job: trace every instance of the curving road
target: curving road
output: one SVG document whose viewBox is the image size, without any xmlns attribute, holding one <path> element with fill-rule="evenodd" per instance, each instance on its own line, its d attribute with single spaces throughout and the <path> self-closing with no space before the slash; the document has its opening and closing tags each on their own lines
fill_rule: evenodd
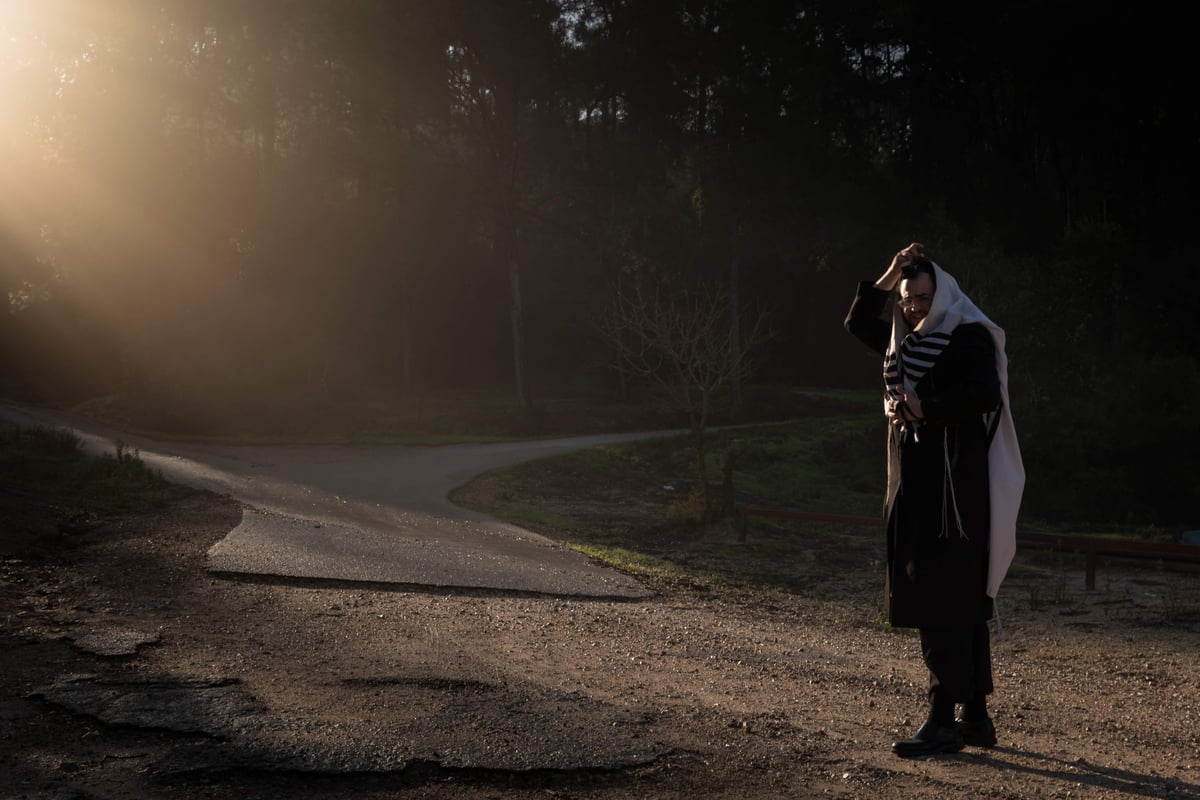
<svg viewBox="0 0 1200 800">
<path fill-rule="evenodd" d="M 646 432 L 505 443 L 443 446 L 234 446 L 160 441 L 121 432 L 76 415 L 0 402 L 0 416 L 20 424 L 65 427 L 74 431 L 91 451 L 112 452 L 118 441 L 138 450 L 141 459 L 171 480 L 232 497 L 243 505 L 243 521 L 208 552 L 208 568 L 215 572 L 608 598 L 643 598 L 651 593 L 628 575 L 594 564 L 582 555 L 533 532 L 451 504 L 448 491 L 489 469 L 595 446 L 678 433 Z"/>
</svg>

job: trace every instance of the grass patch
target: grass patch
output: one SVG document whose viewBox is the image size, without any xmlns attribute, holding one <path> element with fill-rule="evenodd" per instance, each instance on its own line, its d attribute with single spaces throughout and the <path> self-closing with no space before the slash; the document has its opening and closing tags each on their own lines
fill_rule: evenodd
<svg viewBox="0 0 1200 800">
<path fill-rule="evenodd" d="M 672 562 L 662 557 L 621 547 L 606 547 L 582 544 L 570 546 L 575 550 L 642 580 L 646 583 L 654 586 L 708 590 L 715 584 L 725 583 L 719 575 L 703 573 Z"/>
<path fill-rule="evenodd" d="M 884 540 L 879 531 L 824 523 L 755 521 L 753 534 L 742 544 L 730 519 L 706 525 L 681 524 L 672 512 L 695 487 L 692 443 L 686 435 L 593 448 L 488 472 L 452 493 L 452 500 L 547 535 L 662 590 L 683 587 L 707 591 L 788 595 L 860 606 L 864 621 L 876 614 L 873 587 L 883 587 Z M 874 438 L 882 426 L 876 413 L 867 412 L 716 431 L 707 438 L 713 479 L 730 453 L 735 459 L 734 479 L 739 501 L 854 514 L 878 513 L 884 478 L 884 440 Z"/>
<path fill-rule="evenodd" d="M 99 516 L 165 506 L 174 486 L 143 463 L 136 452 L 119 445 L 115 455 L 92 455 L 83 451 L 81 441 L 70 431 L 53 428 L 28 428 L 0 422 L 0 482 L 12 489 L 70 513 Z"/>
<path fill-rule="evenodd" d="M 886 433 L 876 413 L 811 418 L 736 432 L 723 432 L 714 436 L 709 458 L 715 468 L 732 455 L 735 466 L 733 472 L 735 487 L 746 499 L 799 509 L 858 515 L 879 514 L 886 481 Z"/>
</svg>

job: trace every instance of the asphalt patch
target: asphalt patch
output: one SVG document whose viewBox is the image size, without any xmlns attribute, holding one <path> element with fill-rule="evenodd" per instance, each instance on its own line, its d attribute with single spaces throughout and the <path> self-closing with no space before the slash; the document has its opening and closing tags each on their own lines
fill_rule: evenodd
<svg viewBox="0 0 1200 800">
<path fill-rule="evenodd" d="M 411 768 L 515 773 L 623 770 L 651 764 L 668 751 L 652 737 L 653 720 L 641 713 L 591 699 L 582 694 L 554 692 L 529 684 L 514 687 L 483 684 L 451 676 L 369 680 L 343 683 L 347 704 L 378 710 L 348 717 L 341 706 L 327 713 L 280 713 L 268 709 L 236 679 L 166 675 L 145 678 L 133 673 L 118 675 L 70 675 L 38 690 L 32 696 L 107 724 L 204 736 L 207 742 L 181 741 L 157 769 L 162 774 L 256 771 L 337 775 L 402 773 Z M 427 702 L 430 689 L 438 690 L 438 702 Z M 424 693 L 426 702 L 416 703 L 416 693 Z"/>
<path fill-rule="evenodd" d="M 235 734 L 249 718 L 262 714 L 264 707 L 247 693 L 237 680 L 228 678 L 208 679 L 169 675 L 141 678 L 134 676 L 87 675 L 66 675 L 53 683 L 34 692 L 32 696 L 43 699 L 74 713 L 89 716 L 107 724 L 212 736 L 224 738 Z"/>
<path fill-rule="evenodd" d="M 147 632 L 124 630 L 83 629 L 69 632 L 64 636 L 79 650 L 99 656 L 114 657 L 134 655 L 140 647 L 151 644 L 157 644 L 160 640 L 160 635 L 156 632 Z"/>
</svg>

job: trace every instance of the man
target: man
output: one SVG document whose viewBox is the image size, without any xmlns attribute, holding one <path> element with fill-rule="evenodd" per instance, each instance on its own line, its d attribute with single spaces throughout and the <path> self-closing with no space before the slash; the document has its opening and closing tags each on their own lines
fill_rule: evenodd
<svg viewBox="0 0 1200 800">
<path fill-rule="evenodd" d="M 923 246 L 915 242 L 899 252 L 878 281 L 861 283 L 844 325 L 847 330 L 884 357 L 885 414 L 889 423 L 888 452 L 886 609 L 892 626 L 919 628 L 923 658 L 929 670 L 929 717 L 913 736 L 892 743 L 893 752 L 904 758 L 961 750 L 964 745 L 991 747 L 996 743 L 996 731 L 987 709 L 987 697 L 993 690 L 988 620 L 994 615 L 994 599 L 1015 551 L 1015 523 L 1024 483 L 1024 472 L 1008 403 L 1005 335 L 963 293 L 954 279 L 926 257 Z M 899 283 L 899 294 L 889 319 L 882 318 L 892 292 Z"/>
</svg>

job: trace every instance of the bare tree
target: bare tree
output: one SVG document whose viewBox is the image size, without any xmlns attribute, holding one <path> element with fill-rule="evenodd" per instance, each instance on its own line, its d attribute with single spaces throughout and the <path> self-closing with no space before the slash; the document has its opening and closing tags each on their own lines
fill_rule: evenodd
<svg viewBox="0 0 1200 800">
<path fill-rule="evenodd" d="M 673 291 L 663 282 L 648 290 L 637 280 L 633 288 L 617 293 L 600 322 L 602 336 L 616 353 L 617 367 L 627 374 L 653 383 L 664 391 L 673 407 L 686 414 L 693 440 L 698 491 L 703 493 L 703 516 L 706 521 L 715 518 L 718 505 L 708 482 L 705 435 L 716 397 L 721 390 L 736 388 L 749 373 L 751 351 L 770 337 L 766 315 L 758 310 L 738 309 L 741 321 L 748 327 L 737 327 L 731 322 L 733 311 L 726 291 L 715 284 Z"/>
</svg>

